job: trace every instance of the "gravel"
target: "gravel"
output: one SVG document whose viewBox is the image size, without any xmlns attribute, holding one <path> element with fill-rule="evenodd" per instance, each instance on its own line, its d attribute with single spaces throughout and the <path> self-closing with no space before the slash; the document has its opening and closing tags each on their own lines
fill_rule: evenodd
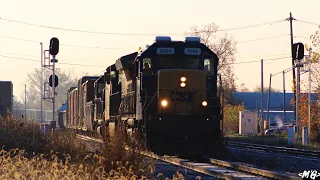
<svg viewBox="0 0 320 180">
<path fill-rule="evenodd" d="M 318 170 L 320 166 L 320 160 L 318 159 L 308 158 L 277 153 L 268 152 L 249 149 L 246 148 L 242 149 L 231 147 L 228 148 L 232 155 L 231 160 L 241 162 L 241 164 L 248 166 L 267 170 L 274 171 L 284 174 L 293 176 L 297 176 L 297 174 L 302 172 L 305 170 Z"/>
<path fill-rule="evenodd" d="M 195 171 L 181 167 L 165 162 L 158 160 L 155 165 L 155 176 L 156 176 L 160 173 L 164 174 L 163 175 L 164 179 L 167 178 L 173 179 L 174 174 L 177 178 L 177 172 L 181 173 L 184 177 L 184 179 L 197 179 L 198 176 L 202 177 L 201 178 L 201 180 L 215 180 L 220 178 L 213 177 L 205 174 L 199 173 Z"/>
</svg>

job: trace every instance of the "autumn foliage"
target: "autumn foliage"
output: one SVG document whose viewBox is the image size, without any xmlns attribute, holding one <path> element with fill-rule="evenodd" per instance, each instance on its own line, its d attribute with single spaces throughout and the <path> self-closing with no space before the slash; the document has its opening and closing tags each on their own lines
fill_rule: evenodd
<svg viewBox="0 0 320 180">
<path fill-rule="evenodd" d="M 311 115 L 310 124 L 311 130 L 310 128 L 311 134 L 310 133 L 311 141 L 319 141 L 320 139 L 317 139 L 319 131 L 320 131 L 320 115 L 319 108 L 320 108 L 317 102 L 312 102 L 311 100 Z M 300 117 L 299 126 L 302 127 L 308 127 L 308 116 L 309 118 L 308 111 L 309 113 L 308 104 L 308 94 L 304 93 L 302 94 L 300 94 L 299 103 L 299 119 Z"/>
<path fill-rule="evenodd" d="M 245 106 L 242 104 L 243 105 L 238 105 L 232 106 L 234 105 L 227 104 L 224 108 L 224 113 L 223 117 L 224 121 L 223 127 L 225 132 L 230 133 L 238 133 L 239 127 L 239 111 L 241 111 L 245 110 Z"/>
<path fill-rule="evenodd" d="M 320 106 L 318 102 L 319 101 L 312 101 L 312 99 L 310 103 L 311 105 L 311 110 L 310 127 L 311 135 L 310 133 L 311 142 L 320 142 L 320 110 Z M 309 103 L 308 93 L 301 93 L 301 90 L 299 93 L 299 127 L 308 127 L 309 111 L 308 103 Z M 296 90 L 295 81 L 293 81 L 294 85 L 291 89 Z M 294 99 L 292 99 L 290 103 L 293 106 L 295 106 L 294 101 Z M 314 96 L 314 95 L 315 94 L 311 95 Z"/>
</svg>

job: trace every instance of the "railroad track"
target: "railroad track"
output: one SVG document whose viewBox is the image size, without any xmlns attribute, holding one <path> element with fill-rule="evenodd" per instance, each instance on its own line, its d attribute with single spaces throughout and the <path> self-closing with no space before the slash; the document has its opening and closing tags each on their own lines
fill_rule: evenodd
<svg viewBox="0 0 320 180">
<path fill-rule="evenodd" d="M 140 152 L 140 154 L 144 155 L 151 158 L 159 160 L 179 166 L 198 172 L 212 176 L 224 179 L 279 179 L 283 180 L 292 179 L 301 179 L 298 177 L 289 176 L 274 172 L 250 167 L 231 162 L 224 161 L 211 158 L 206 158 L 207 162 L 193 162 L 186 159 L 182 159 L 177 157 L 167 156 L 159 156 L 151 152 Z M 93 141 L 99 143 L 104 142 L 100 139 L 96 139 L 91 137 L 81 135 L 77 135 L 77 137 L 83 140 L 88 141 Z M 128 147 L 127 150 L 131 150 Z"/>
<path fill-rule="evenodd" d="M 288 148 L 284 147 L 272 146 L 257 144 L 244 143 L 236 142 L 230 142 L 230 141 L 226 144 L 230 147 L 245 148 L 247 149 L 260 150 L 268 152 L 274 152 L 283 154 L 299 156 L 313 158 L 320 159 L 320 151 L 302 150 L 304 149 Z"/>
</svg>

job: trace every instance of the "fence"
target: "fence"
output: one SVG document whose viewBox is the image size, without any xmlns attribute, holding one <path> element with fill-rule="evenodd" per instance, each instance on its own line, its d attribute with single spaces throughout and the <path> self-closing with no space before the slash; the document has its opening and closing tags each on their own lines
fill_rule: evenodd
<svg viewBox="0 0 320 180">
<path fill-rule="evenodd" d="M 13 116 L 17 118 L 21 118 L 23 114 L 24 118 L 26 114 L 27 121 L 28 120 L 40 121 L 41 117 L 41 110 L 33 109 L 26 109 L 26 113 L 24 109 L 15 109 L 14 107 L 13 112 Z M 52 110 L 43 110 L 43 119 L 46 123 L 47 122 L 52 120 Z"/>
</svg>

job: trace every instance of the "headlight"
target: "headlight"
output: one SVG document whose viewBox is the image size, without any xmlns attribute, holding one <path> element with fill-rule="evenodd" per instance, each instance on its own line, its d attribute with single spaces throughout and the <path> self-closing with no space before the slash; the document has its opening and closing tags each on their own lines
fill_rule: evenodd
<svg viewBox="0 0 320 180">
<path fill-rule="evenodd" d="M 183 82 L 179 85 L 183 88 L 186 87 L 186 83 Z"/>
<path fill-rule="evenodd" d="M 161 103 L 162 106 L 165 107 L 167 106 L 168 102 L 166 100 L 162 100 Z"/>
<path fill-rule="evenodd" d="M 207 106 L 207 102 L 205 101 L 203 101 L 202 104 L 202 106 Z"/>
</svg>

